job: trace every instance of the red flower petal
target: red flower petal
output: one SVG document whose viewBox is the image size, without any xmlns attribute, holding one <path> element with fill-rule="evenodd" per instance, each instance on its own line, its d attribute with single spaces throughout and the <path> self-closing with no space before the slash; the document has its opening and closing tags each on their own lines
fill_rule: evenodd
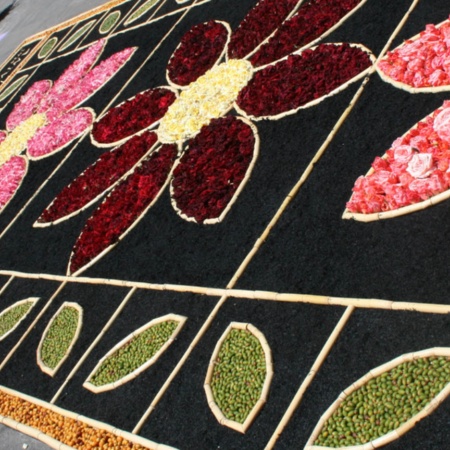
<svg viewBox="0 0 450 450">
<path fill-rule="evenodd" d="M 153 152 L 126 178 L 118 184 L 88 220 L 75 245 L 69 263 L 68 274 L 79 273 L 97 260 L 121 239 L 137 222 L 155 202 L 168 181 L 168 177 L 177 155 L 176 145 L 164 145 L 158 150 Z"/>
<path fill-rule="evenodd" d="M 0 210 L 4 210 L 3 209 L 16 193 L 22 181 L 26 174 L 28 166 L 27 159 L 22 156 L 14 156 L 7 161 L 7 162 L 0 166 Z"/>
<path fill-rule="evenodd" d="M 233 33 L 228 48 L 228 55 L 230 58 L 239 59 L 243 58 L 253 50 L 276 30 L 295 8 L 300 0 L 261 0 L 249 12 L 239 26 Z"/>
<path fill-rule="evenodd" d="M 15 105 L 12 111 L 9 115 L 6 121 L 6 128 L 10 131 L 17 127 L 21 123 L 35 113 L 40 103 L 52 86 L 52 82 L 49 80 L 42 80 L 34 83 L 31 86 Z"/>
<path fill-rule="evenodd" d="M 213 66 L 220 58 L 227 43 L 230 31 L 228 25 L 222 22 L 211 20 L 211 21 L 194 26 L 183 36 L 179 45 L 170 59 L 167 68 L 167 75 L 168 81 L 180 86 L 186 86 L 197 79 Z"/>
<path fill-rule="evenodd" d="M 100 144 L 114 145 L 142 130 L 156 124 L 164 115 L 171 104 L 175 101 L 176 97 L 174 92 L 166 88 L 160 88 L 152 89 L 139 93 L 134 97 L 109 110 L 107 114 L 94 124 L 92 132 L 92 138 L 97 145 Z"/>
<path fill-rule="evenodd" d="M 35 159 L 43 158 L 64 148 L 91 126 L 94 119 L 94 112 L 90 109 L 84 108 L 70 111 L 38 130 L 34 136 L 28 142 L 27 154 L 30 158 Z"/>
<path fill-rule="evenodd" d="M 256 128 L 240 119 L 232 116 L 214 120 L 207 126 L 203 127 L 200 133 L 188 142 L 188 148 L 174 170 L 171 186 L 171 193 L 173 205 L 183 218 L 201 223 L 214 223 L 222 220 L 241 191 L 257 157 L 258 149 Z"/>
<path fill-rule="evenodd" d="M 70 217 L 80 210 L 87 207 L 98 199 L 98 198 L 117 184 L 123 176 L 137 164 L 153 146 L 157 140 L 157 135 L 153 132 L 146 132 L 142 134 L 131 139 L 123 145 L 110 152 L 103 153 L 97 161 L 90 166 L 69 185 L 63 189 L 53 201 L 43 212 L 34 225 L 56 223 Z"/>
<path fill-rule="evenodd" d="M 293 55 L 273 65 L 256 72 L 249 84 L 240 92 L 237 102 L 238 107 L 253 118 L 260 118 L 275 117 L 281 114 L 291 114 L 313 102 L 317 103 L 325 96 L 336 91 L 346 83 L 352 81 L 372 64 L 369 52 L 362 48 L 345 44 L 322 44 L 311 50 L 306 50 L 299 55 Z"/>
<path fill-rule="evenodd" d="M 303 3 L 302 5 L 293 17 L 285 22 L 270 39 L 267 43 L 262 46 L 251 58 L 252 64 L 257 67 L 273 62 L 288 55 L 293 52 L 316 40 L 333 29 L 344 19 L 352 13 L 364 0 L 311 0 Z"/>
</svg>

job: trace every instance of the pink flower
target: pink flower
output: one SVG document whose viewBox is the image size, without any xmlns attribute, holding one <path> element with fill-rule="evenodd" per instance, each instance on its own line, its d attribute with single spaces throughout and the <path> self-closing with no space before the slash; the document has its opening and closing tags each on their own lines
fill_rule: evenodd
<svg viewBox="0 0 450 450">
<path fill-rule="evenodd" d="M 430 175 L 432 171 L 433 159 L 431 154 L 423 153 L 416 153 L 409 162 L 406 171 L 416 178 L 424 178 Z"/>
<path fill-rule="evenodd" d="M 450 108 L 446 108 L 441 111 L 435 118 L 433 127 L 441 139 L 449 143 L 450 143 Z"/>
</svg>

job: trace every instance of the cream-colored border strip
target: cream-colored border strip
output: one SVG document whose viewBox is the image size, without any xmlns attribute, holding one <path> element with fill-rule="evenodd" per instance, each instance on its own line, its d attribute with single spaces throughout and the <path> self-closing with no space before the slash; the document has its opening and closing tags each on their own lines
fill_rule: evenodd
<svg viewBox="0 0 450 450">
<path fill-rule="evenodd" d="M 80 335 L 83 321 L 83 308 L 79 304 L 71 302 L 64 302 L 50 320 L 45 329 L 42 336 L 37 349 L 37 363 L 41 370 L 45 373 L 52 377 L 54 376 L 65 361 L 69 355 L 79 336 Z M 53 368 L 48 367 L 43 361 L 41 356 L 43 343 L 46 338 L 50 328 L 54 321 L 63 310 L 66 306 L 72 308 L 78 311 L 78 320 L 76 329 L 73 337 L 70 344 L 67 349 L 65 353 L 57 365 Z"/>
<path fill-rule="evenodd" d="M 64 417 L 79 421 L 91 427 L 99 429 L 124 438 L 133 443 L 155 450 L 177 450 L 173 447 L 163 445 L 114 427 L 106 423 L 100 422 L 64 409 L 52 404 L 0 385 L 0 390 L 9 395 L 17 397 L 30 403 L 35 404 L 50 411 L 54 412 Z M 46 443 L 53 442 L 58 445 L 53 448 L 60 449 L 72 449 L 72 448 L 55 440 L 50 438 L 41 431 L 31 427 L 22 424 L 16 421 L 0 415 L 0 420 L 6 425 L 16 429 Z M 34 434 L 26 432 L 29 431 Z"/>
<path fill-rule="evenodd" d="M 37 297 L 31 297 L 26 299 L 16 302 L 5 309 L 0 313 L 0 319 L 5 314 L 16 307 L 22 304 L 28 303 L 32 303 L 32 304 L 29 309 L 16 323 L 9 331 L 4 334 L 0 336 L 0 341 L 3 340 L 16 329 L 19 325 L 28 315 L 34 307 L 39 299 L 41 298 Z"/>
<path fill-rule="evenodd" d="M 95 393 L 99 393 L 115 389 L 134 379 L 156 362 L 159 358 L 174 341 L 182 328 L 187 319 L 187 317 L 174 314 L 168 314 L 155 319 L 154 319 L 133 332 L 120 341 L 109 351 L 105 355 L 98 363 L 89 375 L 83 385 L 83 387 Z M 102 365 L 105 360 L 133 339 L 148 329 L 160 323 L 171 320 L 179 323 L 169 338 L 159 350 L 148 360 L 143 364 L 127 375 L 116 381 L 111 383 L 99 386 L 94 385 L 89 381 Z"/>
<path fill-rule="evenodd" d="M 274 374 L 273 369 L 272 355 L 271 350 L 263 333 L 250 323 L 231 322 L 222 335 L 217 343 L 211 358 L 208 368 L 204 384 L 204 388 L 209 407 L 219 423 L 241 433 L 245 433 L 254 420 L 265 403 L 266 403 L 271 382 Z M 227 418 L 225 416 L 215 401 L 213 393 L 210 386 L 217 358 L 223 344 L 232 329 L 237 329 L 250 332 L 259 342 L 264 351 L 266 367 L 266 375 L 259 399 L 251 410 L 243 423 L 240 423 Z"/>
<path fill-rule="evenodd" d="M 341 393 L 337 399 L 328 409 L 320 419 L 306 445 L 305 450 L 315 450 L 326 449 L 329 447 L 315 446 L 314 443 L 321 431 L 324 424 L 334 413 L 348 396 L 376 377 L 394 368 L 402 363 L 415 360 L 421 358 L 425 358 L 435 356 L 445 356 L 450 358 L 450 347 L 437 347 L 421 351 L 406 354 L 396 358 L 370 371 L 365 375 Z M 366 444 L 349 447 L 345 449 L 360 450 L 369 450 L 381 447 L 397 439 L 415 426 L 415 424 L 433 412 L 445 399 L 450 393 L 450 383 L 448 383 L 444 389 L 428 404 L 417 414 L 404 423 L 397 429 Z"/>
<path fill-rule="evenodd" d="M 355 308 L 353 306 L 349 306 L 344 313 L 316 359 L 308 374 L 302 383 L 299 389 L 295 395 L 288 408 L 284 414 L 282 419 L 275 430 L 271 438 L 265 448 L 265 450 L 269 450 L 273 448 L 276 442 L 301 402 L 306 391 L 314 379 L 316 374 L 320 369 L 343 329 L 347 324 Z"/>
<path fill-rule="evenodd" d="M 51 400 L 50 403 L 54 404 L 56 402 L 66 386 L 73 377 L 78 370 L 85 361 L 95 347 L 109 329 L 125 307 L 135 292 L 137 288 L 132 288 L 125 297 L 124 299 L 97 336 L 79 360 L 60 387 Z"/>
<path fill-rule="evenodd" d="M 50 298 L 32 323 L 19 340 L 13 347 L 3 360 L 0 365 L 0 372 L 11 358 L 15 352 L 23 342 L 28 336 L 35 326 L 36 324 L 44 314 L 48 308 L 49 308 L 53 301 L 62 290 L 65 286 L 67 284 L 63 281 Z"/>
<path fill-rule="evenodd" d="M 188 293 L 217 297 L 227 296 L 233 298 L 257 300 L 323 305 L 342 306 L 352 306 L 364 309 L 376 309 L 406 311 L 440 314 L 450 314 L 450 305 L 429 303 L 406 302 L 378 299 L 349 298 L 296 293 L 280 293 L 268 291 L 257 291 L 228 288 L 212 288 L 197 286 L 166 284 L 160 284 L 110 279 L 99 279 L 84 277 L 70 277 L 58 275 L 40 274 L 30 274 L 16 271 L 0 270 L 0 275 L 29 279 L 40 279 L 73 283 L 114 286 L 146 290 Z"/>
<path fill-rule="evenodd" d="M 0 297 L 9 286 L 13 281 L 15 278 L 14 276 L 10 276 L 9 278 L 1 288 L 0 291 Z"/>
</svg>

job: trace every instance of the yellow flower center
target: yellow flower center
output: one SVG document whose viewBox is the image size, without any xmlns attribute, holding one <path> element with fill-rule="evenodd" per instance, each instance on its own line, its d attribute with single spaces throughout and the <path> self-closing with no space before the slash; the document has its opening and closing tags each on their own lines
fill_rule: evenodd
<svg viewBox="0 0 450 450">
<path fill-rule="evenodd" d="M 0 145 L 0 165 L 4 164 L 7 161 L 13 156 L 19 155 L 22 151 L 26 149 L 28 140 L 32 138 L 40 127 L 44 126 L 46 122 L 46 118 L 45 114 L 34 114 L 15 128 L 5 139 Z"/>
<path fill-rule="evenodd" d="M 182 91 L 179 97 L 170 107 L 161 121 L 158 133 L 160 141 L 164 143 L 173 143 L 186 140 L 195 136 L 203 126 L 208 124 L 212 120 L 223 116 L 231 109 L 233 104 L 242 88 L 246 86 L 253 74 L 251 65 L 248 61 L 240 60 L 230 60 L 211 69 L 188 86 L 186 90 Z"/>
</svg>

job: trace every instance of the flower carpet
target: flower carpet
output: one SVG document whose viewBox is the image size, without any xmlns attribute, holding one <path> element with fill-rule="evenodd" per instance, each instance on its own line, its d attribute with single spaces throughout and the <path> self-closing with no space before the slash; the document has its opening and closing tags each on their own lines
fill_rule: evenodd
<svg viewBox="0 0 450 450">
<path fill-rule="evenodd" d="M 376 448 L 421 450 L 448 449 L 450 421 L 450 311 L 448 271 L 450 259 L 448 250 L 450 175 L 450 7 L 442 0 L 114 0 L 24 41 L 0 69 L 0 421 L 58 448 L 244 449 L 371 450 Z"/>
</svg>

